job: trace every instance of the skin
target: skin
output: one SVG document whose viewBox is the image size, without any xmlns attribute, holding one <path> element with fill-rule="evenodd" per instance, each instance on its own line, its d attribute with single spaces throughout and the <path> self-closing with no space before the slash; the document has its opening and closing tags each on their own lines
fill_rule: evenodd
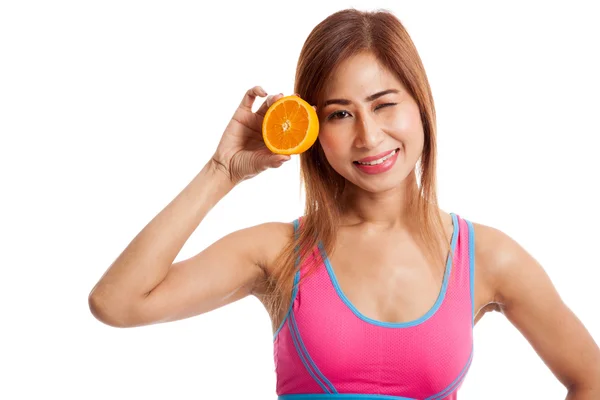
<svg viewBox="0 0 600 400">
<path fill-rule="evenodd" d="M 348 182 L 343 198 L 346 205 L 331 261 L 342 290 L 359 311 L 370 318 L 387 322 L 403 322 L 419 318 L 434 305 L 442 284 L 443 268 L 429 264 L 413 239 L 403 212 L 407 188 L 414 183 L 414 167 L 422 152 L 424 137 L 418 106 L 399 80 L 369 53 L 362 53 L 340 64 L 325 90 L 325 100 L 342 99 L 318 110 L 320 125 L 319 138 L 328 161 Z M 260 87 L 248 90 L 225 131 L 215 155 L 181 193 L 140 232 L 109 268 L 93 289 L 89 297 L 90 309 L 96 318 L 113 327 L 131 327 L 173 321 L 205 313 L 252 294 L 264 301 L 259 282 L 273 272 L 275 258 L 294 232 L 291 224 L 270 222 L 231 233 L 189 259 L 175 263 L 173 261 L 189 237 L 216 203 L 241 182 L 269 168 L 276 168 L 290 158 L 266 152 L 260 140 L 260 123 L 268 106 L 282 96 L 269 97 L 255 114 L 251 110 L 255 97 L 267 95 Z M 600 351 L 585 327 L 563 302 L 546 273 L 536 260 L 508 235 L 492 227 L 474 223 L 475 245 L 475 294 L 476 324 L 489 311 L 500 311 L 521 332 L 560 381 L 569 389 L 567 400 L 600 399 Z M 353 160 L 399 148 L 398 160 L 391 170 L 379 175 L 366 175 L 355 167 Z M 440 210 L 449 242 L 453 230 L 450 214 Z M 287 311 L 288 303 L 272 319 L 274 331 Z M 368 100 L 373 95 L 390 89 L 395 91 Z"/>
</svg>

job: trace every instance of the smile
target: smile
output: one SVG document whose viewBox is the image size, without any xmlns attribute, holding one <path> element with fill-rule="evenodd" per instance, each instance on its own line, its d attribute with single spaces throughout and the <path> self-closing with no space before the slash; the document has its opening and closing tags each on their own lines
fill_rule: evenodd
<svg viewBox="0 0 600 400">
<path fill-rule="evenodd" d="M 381 174 L 390 170 L 391 170 L 398 158 L 401 150 L 397 148 L 393 150 L 386 153 L 382 153 L 374 156 L 366 157 L 358 161 L 353 162 L 354 166 L 361 172 L 370 175 L 374 175 Z"/>
<path fill-rule="evenodd" d="M 385 155 L 384 156 L 374 160 L 364 161 L 354 161 L 355 164 L 372 166 L 381 164 L 395 155 L 399 150 L 400 149 L 395 149 Z"/>
</svg>

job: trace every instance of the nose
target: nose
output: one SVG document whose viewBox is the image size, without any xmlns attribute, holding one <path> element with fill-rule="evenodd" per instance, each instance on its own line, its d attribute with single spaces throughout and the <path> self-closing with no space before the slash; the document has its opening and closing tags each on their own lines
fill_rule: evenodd
<svg viewBox="0 0 600 400">
<path fill-rule="evenodd" d="M 380 145 L 384 138 L 384 134 L 382 130 L 375 120 L 369 115 L 364 115 L 357 119 L 355 145 L 357 148 L 372 149 L 376 148 Z"/>
</svg>

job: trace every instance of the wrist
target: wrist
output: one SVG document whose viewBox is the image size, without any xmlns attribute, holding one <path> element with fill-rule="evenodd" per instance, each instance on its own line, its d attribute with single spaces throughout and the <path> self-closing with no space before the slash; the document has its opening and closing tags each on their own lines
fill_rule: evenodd
<svg viewBox="0 0 600 400">
<path fill-rule="evenodd" d="M 210 180 L 215 189 L 219 191 L 225 191 L 225 193 L 231 190 L 239 183 L 232 178 L 231 174 L 227 165 L 221 162 L 213 156 L 207 163 L 203 169 L 201 173 L 206 176 L 206 178 Z"/>
</svg>

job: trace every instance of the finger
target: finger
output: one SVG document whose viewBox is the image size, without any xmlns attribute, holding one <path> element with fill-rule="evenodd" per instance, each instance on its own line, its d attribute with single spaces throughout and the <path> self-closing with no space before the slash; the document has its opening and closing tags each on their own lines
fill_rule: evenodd
<svg viewBox="0 0 600 400">
<path fill-rule="evenodd" d="M 249 110 L 251 110 L 252 107 L 257 96 L 263 97 L 267 96 L 267 94 L 265 90 L 260 86 L 255 86 L 247 91 L 243 98 L 241 102 L 240 107 L 245 108 Z"/>
<path fill-rule="evenodd" d="M 272 155 L 271 157 L 270 155 L 269 166 L 272 168 L 278 168 L 284 164 L 285 162 L 290 160 L 292 158 L 288 155 Z"/>
<path fill-rule="evenodd" d="M 279 167 L 291 159 L 291 155 L 285 155 L 272 153 L 269 149 L 265 148 L 256 151 L 253 155 L 253 161 L 252 161 L 254 169 L 263 171 L 268 168 L 277 168 Z"/>
<path fill-rule="evenodd" d="M 256 112 L 256 114 L 262 117 L 264 117 L 269 107 L 278 100 L 282 98 L 284 94 L 280 93 L 279 94 L 272 96 L 267 97 L 267 98 L 259 108 Z"/>
<path fill-rule="evenodd" d="M 256 112 L 256 114 L 262 116 L 260 117 L 264 117 L 265 114 L 268 109 L 272 103 L 272 100 L 273 96 L 271 95 L 266 98 L 266 99 L 259 108 Z"/>
</svg>

